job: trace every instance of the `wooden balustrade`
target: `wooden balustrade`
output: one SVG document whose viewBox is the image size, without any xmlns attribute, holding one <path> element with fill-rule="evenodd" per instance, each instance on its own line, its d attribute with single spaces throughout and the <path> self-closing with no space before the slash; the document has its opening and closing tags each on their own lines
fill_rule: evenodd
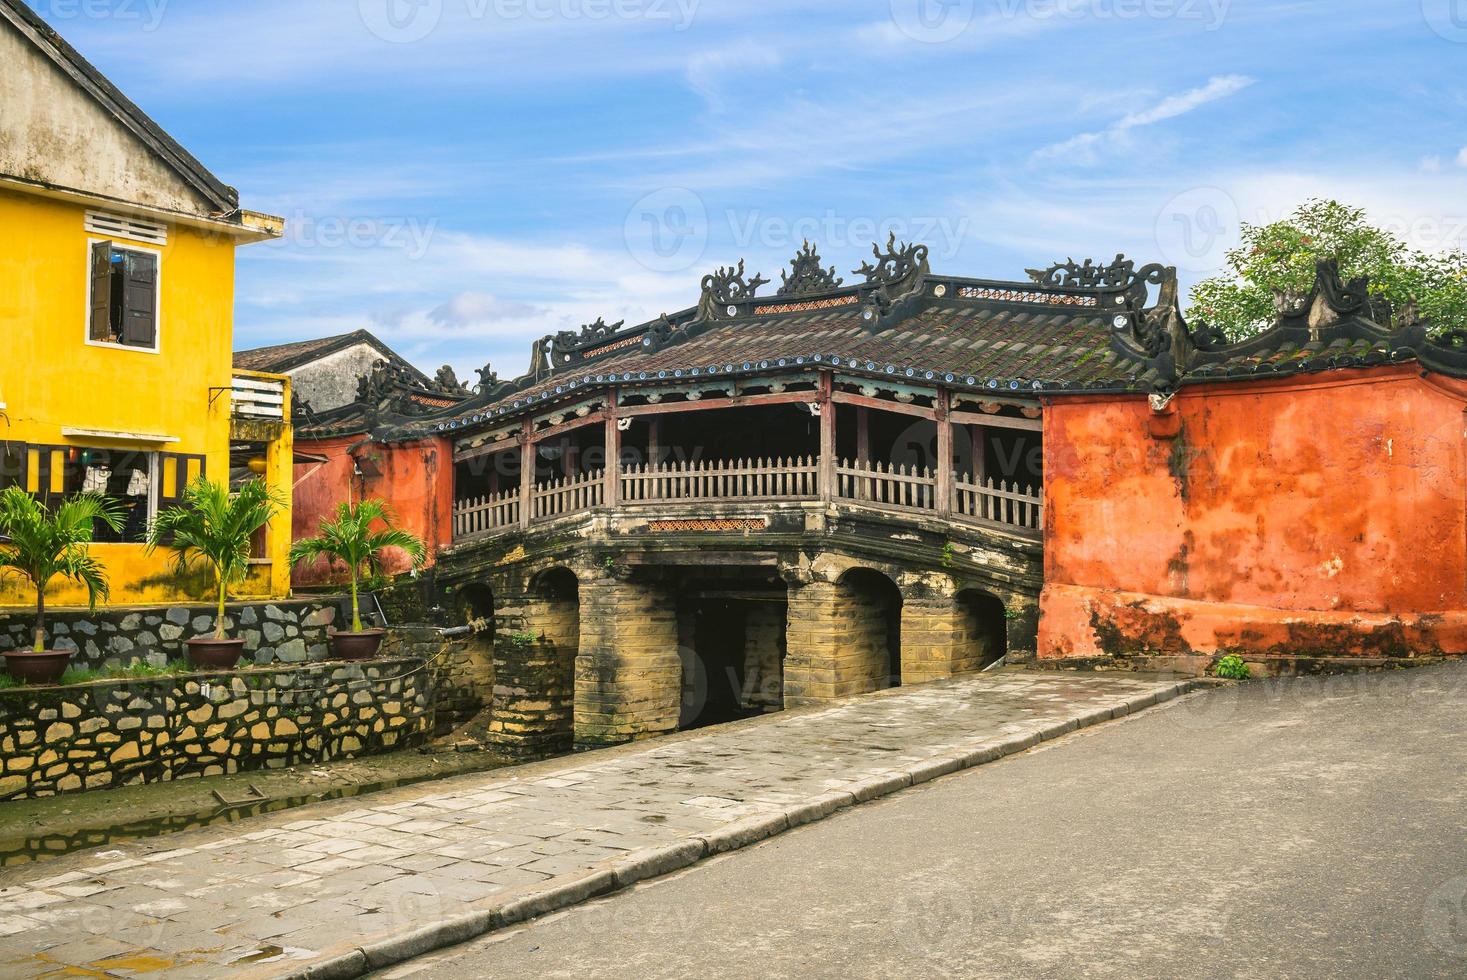
<svg viewBox="0 0 1467 980">
<path fill-rule="evenodd" d="M 686 461 L 657 464 L 644 464 L 623 469 L 621 475 L 621 502 L 628 505 L 646 502 L 689 502 L 733 500 L 812 499 L 818 496 L 818 462 L 813 456 L 800 458 L 726 461 Z"/>
<path fill-rule="evenodd" d="M 454 509 L 454 535 L 456 539 L 470 538 L 496 532 L 502 529 L 517 526 L 520 518 L 520 499 L 518 489 L 511 489 L 498 494 L 476 497 L 457 502 Z"/>
<path fill-rule="evenodd" d="M 837 499 L 869 503 L 875 506 L 916 511 L 937 511 L 937 478 L 934 471 L 911 465 L 842 460 L 836 467 Z"/>
<path fill-rule="evenodd" d="M 563 478 L 546 485 L 537 485 L 533 493 L 532 520 L 542 520 L 580 512 L 603 505 L 605 497 L 605 474 L 601 469 L 570 478 Z"/>
<path fill-rule="evenodd" d="M 959 477 L 954 484 L 953 517 L 1031 530 L 1043 529 L 1043 507 L 1041 494 L 1037 489 L 1032 492 L 1026 491 L 1016 483 L 998 482 L 988 479 L 981 483 Z"/>
<path fill-rule="evenodd" d="M 834 468 L 834 499 L 840 503 L 948 517 L 958 521 L 988 524 L 1030 532 L 1043 529 L 1042 493 L 1012 483 L 958 476 L 952 481 L 952 498 L 947 507 L 939 507 L 939 477 L 932 469 L 896 464 L 842 460 Z M 612 475 L 621 491 L 618 506 L 632 507 L 643 504 L 793 500 L 816 500 L 821 498 L 820 465 L 817 457 L 721 461 L 685 461 L 624 467 Z M 530 521 L 537 522 L 605 507 L 611 482 L 606 471 L 599 470 L 533 487 L 529 495 Z M 515 488 L 498 494 L 462 500 L 454 506 L 454 537 L 464 540 L 521 526 L 521 491 Z"/>
</svg>

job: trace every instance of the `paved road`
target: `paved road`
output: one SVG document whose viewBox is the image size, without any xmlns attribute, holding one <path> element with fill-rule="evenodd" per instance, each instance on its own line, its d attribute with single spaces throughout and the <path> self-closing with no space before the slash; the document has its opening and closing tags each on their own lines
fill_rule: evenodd
<svg viewBox="0 0 1467 980">
<path fill-rule="evenodd" d="M 646 876 L 657 855 L 672 852 L 676 868 L 744 835 L 749 824 L 784 827 L 795 811 L 829 811 L 914 781 L 913 772 L 950 771 L 948 760 L 982 758 L 1006 744 L 1028 745 L 1038 734 L 1144 706 L 1175 692 L 1176 680 L 1128 676 L 1006 673 L 889 692 L 818 710 L 798 712 L 525 769 L 462 777 L 387 792 L 364 800 L 318 805 L 229 827 L 200 830 L 0 873 L 0 977 L 140 974 L 199 978 L 248 972 L 274 977 L 337 956 L 360 964 L 396 962 L 407 953 L 381 951 L 418 929 L 464 918 L 488 924 L 510 919 L 537 895 L 591 880 L 590 894 Z"/>
<path fill-rule="evenodd" d="M 689 977 L 1464 977 L 1467 965 L 1467 663 L 1416 672 L 1274 683 L 1193 695 L 1126 720 L 1066 737 L 1034 752 L 940 780 L 517 930 L 391 969 L 386 977 Z"/>
</svg>

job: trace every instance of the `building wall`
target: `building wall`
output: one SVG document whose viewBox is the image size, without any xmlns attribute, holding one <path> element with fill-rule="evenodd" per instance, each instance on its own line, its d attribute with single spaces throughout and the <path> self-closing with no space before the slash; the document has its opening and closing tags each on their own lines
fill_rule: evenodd
<svg viewBox="0 0 1467 980">
<path fill-rule="evenodd" d="M 0 440 L 38 445 L 157 451 L 205 456 L 208 476 L 222 479 L 227 472 L 231 405 L 227 392 L 211 399 L 211 389 L 227 389 L 230 383 L 235 241 L 177 225 L 170 226 L 167 245 L 161 246 L 159 352 L 87 345 L 90 234 L 84 230 L 84 207 L 0 189 L 0 227 L 24 232 L 0 235 L 0 335 L 6 338 L 7 354 L 0 362 Z M 173 575 L 166 553 L 147 556 L 140 545 L 109 545 L 97 549 L 111 573 L 113 601 L 126 604 L 171 602 L 200 597 L 196 582 Z M 64 437 L 66 427 L 175 436 L 176 443 L 144 444 Z M 0 606 L 32 604 L 33 594 L 11 577 L 0 583 Z M 48 600 L 57 605 L 85 603 L 84 591 L 58 584 Z"/>
<path fill-rule="evenodd" d="M 1173 414 L 1155 418 L 1143 396 L 1056 400 L 1045 408 L 1046 574 L 1041 606 L 1040 656 L 1049 658 L 1158 653 L 1176 655 L 1240 651 L 1263 656 L 1395 656 L 1467 651 L 1467 523 L 1464 519 L 1464 410 L 1467 387 L 1444 379 L 1423 379 L 1415 365 L 1330 373 L 1305 379 L 1189 387 L 1172 402 Z"/>
<path fill-rule="evenodd" d="M 0 19 L 0 103 L 0 172 L 32 182 L 73 189 L 170 210 L 207 214 L 209 209 L 195 191 L 81 89 L 74 82 L 4 20 Z"/>
<path fill-rule="evenodd" d="M 298 441 L 296 447 L 301 454 L 328 457 L 325 463 L 298 463 L 295 468 L 293 527 L 296 539 L 317 534 L 321 519 L 332 516 L 340 503 L 368 498 L 380 498 L 390 505 L 397 526 L 422 538 L 428 546 L 431 561 L 438 549 L 451 543 L 453 495 L 452 450 L 446 440 L 432 439 L 411 443 L 373 443 L 355 450 L 359 456 L 370 460 L 381 476 L 354 478 L 354 460 L 350 452 L 366 438 L 360 434 L 336 438 Z M 345 574 L 323 564 L 295 569 L 293 580 L 296 587 L 345 582 Z M 399 574 L 412 568 L 407 554 L 395 550 L 388 555 L 385 563 L 388 574 Z"/>
<path fill-rule="evenodd" d="M 361 343 L 310 362 L 288 372 L 293 381 L 296 395 L 309 404 L 313 411 L 319 413 L 351 404 L 357 400 L 359 379 L 370 375 L 375 364 L 387 361 L 385 356 L 369 344 Z"/>
</svg>

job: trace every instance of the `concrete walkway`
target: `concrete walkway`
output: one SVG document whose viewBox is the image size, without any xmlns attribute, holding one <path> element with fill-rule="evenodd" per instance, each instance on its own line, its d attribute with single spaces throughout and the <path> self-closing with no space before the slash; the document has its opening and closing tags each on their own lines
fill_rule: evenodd
<svg viewBox="0 0 1467 980">
<path fill-rule="evenodd" d="M 1246 978 L 1254 980 L 1361 977 L 1467 977 L 1467 662 L 1393 673 L 1265 681 L 1201 694 L 959 777 L 935 782 L 612 896 L 383 971 L 381 980 L 476 980 L 483 977 L 649 980 L 717 976 L 781 980 L 893 978 Z"/>
<path fill-rule="evenodd" d="M 153 845 L 78 855 L 5 873 L 0 884 L 0 977 L 89 975 L 246 976 L 353 976 L 688 865 L 920 782 L 1031 747 L 1040 741 L 1144 708 L 1184 691 L 1188 683 L 1162 678 L 1010 672 L 879 694 L 828 708 L 794 712 L 698 733 L 516 770 L 453 779 L 373 796 L 367 806 L 347 801 L 303 808 L 230 828 L 210 828 L 153 841 Z"/>
</svg>

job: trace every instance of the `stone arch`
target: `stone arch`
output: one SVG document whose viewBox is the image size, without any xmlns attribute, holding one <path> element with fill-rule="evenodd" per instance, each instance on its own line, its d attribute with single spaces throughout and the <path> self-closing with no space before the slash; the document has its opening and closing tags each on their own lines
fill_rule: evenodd
<svg viewBox="0 0 1467 980">
<path fill-rule="evenodd" d="M 1008 613 L 1004 602 L 995 595 L 977 588 L 967 588 L 958 592 L 955 601 L 959 615 L 955 639 L 956 659 L 970 670 L 981 670 L 1003 658 L 1008 653 Z"/>
<path fill-rule="evenodd" d="M 501 598 L 501 622 L 495 638 L 495 670 L 494 711 L 490 726 L 491 736 L 511 754 L 533 757 L 568 751 L 573 744 L 576 660 L 580 644 L 580 580 L 571 569 L 555 565 L 532 575 L 516 597 Z"/>
<path fill-rule="evenodd" d="M 844 572 L 836 582 L 836 590 L 833 626 L 837 639 L 836 696 L 840 697 L 900 686 L 902 681 L 902 618 L 903 596 L 897 583 L 887 574 L 868 567 L 855 567 Z"/>
</svg>

